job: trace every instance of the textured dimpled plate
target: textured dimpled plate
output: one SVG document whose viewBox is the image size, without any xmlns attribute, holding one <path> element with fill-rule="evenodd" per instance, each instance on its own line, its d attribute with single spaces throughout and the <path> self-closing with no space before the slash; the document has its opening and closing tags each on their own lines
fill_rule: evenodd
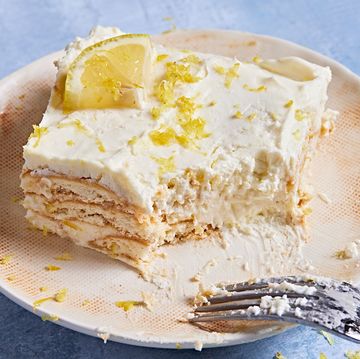
<svg viewBox="0 0 360 359">
<path fill-rule="evenodd" d="M 65 302 L 46 301 L 36 310 L 36 314 L 52 314 L 59 317 L 58 324 L 92 335 L 98 335 L 116 341 L 138 345 L 173 348 L 177 347 L 192 348 L 202 342 L 207 346 L 218 346 L 249 342 L 281 332 L 287 327 L 277 323 L 261 322 L 243 323 L 227 330 L 226 335 L 211 331 L 224 329 L 220 324 L 205 331 L 179 321 L 190 309 L 190 300 L 197 290 L 197 284 L 189 279 L 208 263 L 210 259 L 216 257 L 216 268 L 209 267 L 203 274 L 205 284 L 227 279 L 235 281 L 268 274 L 263 269 L 259 248 L 251 247 L 251 243 L 240 239 L 232 249 L 231 254 L 241 259 L 242 253 L 247 253 L 248 263 L 229 261 L 229 256 L 217 241 L 203 241 L 165 248 L 169 261 L 162 259 L 154 283 L 146 282 L 126 265 L 90 250 L 77 247 L 66 240 L 32 229 L 24 219 L 24 211 L 20 205 L 19 175 L 22 167 L 22 147 L 32 129 L 32 124 L 38 124 L 46 107 L 56 70 L 51 62 L 60 54 L 54 54 L 37 61 L 0 82 L 0 139 L 1 143 L 0 182 L 0 258 L 10 255 L 9 263 L 0 265 L 0 279 L 1 291 L 15 302 L 31 310 L 35 300 L 53 295 L 59 290 L 67 287 L 68 293 Z M 293 55 L 300 56 L 310 61 L 332 67 L 333 79 L 330 87 L 328 106 L 341 112 L 335 131 L 330 137 L 321 141 L 318 153 L 312 164 L 312 181 L 317 192 L 324 193 L 331 199 L 331 203 L 326 203 L 317 196 L 312 201 L 313 212 L 309 219 L 310 239 L 303 249 L 306 259 L 310 261 L 317 273 L 341 279 L 358 281 L 360 277 L 359 259 L 339 260 L 334 257 L 334 253 L 360 237 L 360 142 L 360 82 L 359 78 L 334 61 L 299 46 L 278 39 L 239 32 L 215 30 L 178 32 L 160 36 L 154 39 L 169 46 L 235 56 L 241 60 L 249 60 L 256 55 L 266 58 Z M 126 313 L 114 305 L 117 300 L 141 300 L 143 292 L 154 298 L 154 310 L 150 311 L 142 307 L 138 307 Z M 70 253 L 73 259 L 69 261 L 59 261 L 54 258 L 65 252 Z M 297 268 L 282 265 L 282 273 L 297 272 Z M 62 268 L 57 271 L 46 271 L 45 267 L 51 264 Z M 167 262 L 175 263 L 171 268 L 167 268 Z M 285 254 L 282 259 L 285 264 L 288 258 Z M 166 281 L 173 283 L 170 287 L 166 287 Z M 45 287 L 45 291 L 40 292 L 40 287 Z"/>
</svg>

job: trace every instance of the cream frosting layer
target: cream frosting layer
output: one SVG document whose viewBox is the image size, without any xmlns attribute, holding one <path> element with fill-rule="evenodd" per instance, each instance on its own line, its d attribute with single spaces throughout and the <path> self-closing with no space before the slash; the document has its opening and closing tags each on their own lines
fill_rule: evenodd
<svg viewBox="0 0 360 359">
<path fill-rule="evenodd" d="M 178 141 L 170 141 L 164 145 L 158 145 L 152 135 L 166 132 L 169 128 L 178 135 L 184 133 L 184 127 L 179 123 L 177 106 L 166 108 L 156 120 L 152 117 L 152 109 L 160 106 L 159 99 L 153 94 L 153 86 L 149 89 L 148 98 L 142 109 L 85 110 L 64 114 L 61 108 L 55 108 L 50 103 L 39 126 L 48 128 L 45 134 L 31 138 L 24 147 L 25 168 L 32 170 L 47 168 L 65 175 L 95 179 L 131 203 L 149 213 L 166 214 L 168 222 L 191 219 L 198 222 L 211 224 L 215 227 L 266 211 L 291 212 L 299 200 L 296 193 L 304 154 L 310 136 L 315 135 L 320 131 L 327 96 L 326 91 L 331 78 L 330 70 L 295 57 L 247 63 L 230 58 L 208 54 L 182 51 L 154 45 L 153 83 L 156 87 L 164 78 L 168 63 L 184 63 L 191 66 L 192 75 L 200 79 L 192 83 L 178 83 L 175 88 L 175 98 L 183 96 L 191 99 L 197 106 L 193 118 L 200 118 L 203 124 L 202 134 L 193 141 L 191 146 L 184 146 Z M 87 39 L 78 39 L 69 46 L 64 57 L 58 62 L 59 76 L 64 75 L 72 62 L 84 48 L 103 39 L 121 34 L 119 30 L 112 28 L 96 28 Z M 194 65 L 185 59 L 191 54 L 201 61 Z M 295 188 L 288 191 L 289 180 Z M 162 60 L 156 60 L 157 55 L 165 55 Z"/>
</svg>

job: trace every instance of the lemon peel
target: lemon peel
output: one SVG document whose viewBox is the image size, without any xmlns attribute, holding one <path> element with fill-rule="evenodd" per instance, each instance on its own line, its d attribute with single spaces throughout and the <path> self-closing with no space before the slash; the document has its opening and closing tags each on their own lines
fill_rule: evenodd
<svg viewBox="0 0 360 359">
<path fill-rule="evenodd" d="M 37 125 L 33 125 L 33 132 L 34 133 L 30 134 L 29 139 L 35 138 L 36 140 L 32 147 L 36 148 L 39 145 L 40 141 L 40 140 L 44 135 L 48 133 L 48 128 L 46 127 L 41 127 Z"/>
</svg>

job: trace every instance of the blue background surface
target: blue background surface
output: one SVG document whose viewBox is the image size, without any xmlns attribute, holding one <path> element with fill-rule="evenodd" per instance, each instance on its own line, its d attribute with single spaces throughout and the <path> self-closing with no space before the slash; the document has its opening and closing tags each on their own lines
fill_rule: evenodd
<svg viewBox="0 0 360 359">
<path fill-rule="evenodd" d="M 336 59 L 360 75 L 360 1 L 354 0 L 297 0 L 290 1 L 270 0 L 221 0 L 214 1 L 186 0 L 130 0 L 124 1 L 94 0 L 90 1 L 80 0 L 42 0 L 0 0 L 0 78 L 44 55 L 62 48 L 76 36 L 86 35 L 90 28 L 96 24 L 117 26 L 127 32 L 138 32 L 157 33 L 168 29 L 171 25 L 161 19 L 171 15 L 178 28 L 215 28 L 234 29 L 277 36 L 296 42 Z M 276 337 L 240 346 L 204 350 L 200 353 L 193 351 L 173 351 L 135 347 L 109 342 L 105 345 L 100 339 L 89 337 L 41 320 L 37 317 L 14 304 L 0 295 L 0 359 L 43 358 L 61 359 L 117 358 L 220 358 L 271 359 L 278 350 L 288 359 L 318 358 L 321 351 L 329 358 L 343 358 L 346 350 L 360 350 L 360 346 L 335 338 L 335 345 L 330 346 L 320 334 L 309 329 L 299 327 Z"/>
</svg>

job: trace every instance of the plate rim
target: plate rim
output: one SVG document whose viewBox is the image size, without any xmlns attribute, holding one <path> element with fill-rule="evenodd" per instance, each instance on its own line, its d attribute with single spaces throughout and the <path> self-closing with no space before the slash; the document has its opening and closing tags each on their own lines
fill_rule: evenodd
<svg viewBox="0 0 360 359">
<path fill-rule="evenodd" d="M 187 34 L 206 33 L 231 34 L 246 37 L 250 37 L 265 41 L 276 41 L 279 45 L 298 50 L 317 58 L 324 62 L 344 75 L 348 76 L 360 84 L 360 76 L 337 61 L 312 49 L 288 40 L 273 36 L 249 32 L 235 30 L 217 29 L 194 29 L 178 30 L 169 34 L 160 34 L 153 35 L 155 42 L 159 36 L 163 37 L 170 36 L 175 33 L 181 35 L 181 33 Z M 32 68 L 38 67 L 40 63 L 47 62 L 55 59 L 63 54 L 63 50 L 59 50 L 46 55 L 20 68 L 0 79 L 0 92 L 5 86 L 16 85 L 16 78 L 27 77 L 27 73 L 31 73 Z M 204 343 L 204 348 L 218 347 L 222 347 L 248 343 L 274 336 L 295 327 L 294 325 L 282 325 L 280 321 L 277 328 L 257 334 L 252 338 L 241 339 L 237 337 L 220 342 Z M 13 302 L 32 313 L 38 316 L 51 313 L 39 307 L 34 313 L 32 304 L 25 299 L 8 283 L 4 280 L 0 278 L 0 292 L 6 297 Z M 174 342 L 166 341 L 143 341 L 139 338 L 135 339 L 117 335 L 115 336 L 110 335 L 108 340 L 125 344 L 146 347 L 169 349 L 175 349 Z M 95 337 L 98 337 L 100 329 L 64 317 L 54 323 L 75 331 Z M 184 341 L 178 340 L 182 347 L 181 349 L 194 349 L 194 341 Z"/>
</svg>

